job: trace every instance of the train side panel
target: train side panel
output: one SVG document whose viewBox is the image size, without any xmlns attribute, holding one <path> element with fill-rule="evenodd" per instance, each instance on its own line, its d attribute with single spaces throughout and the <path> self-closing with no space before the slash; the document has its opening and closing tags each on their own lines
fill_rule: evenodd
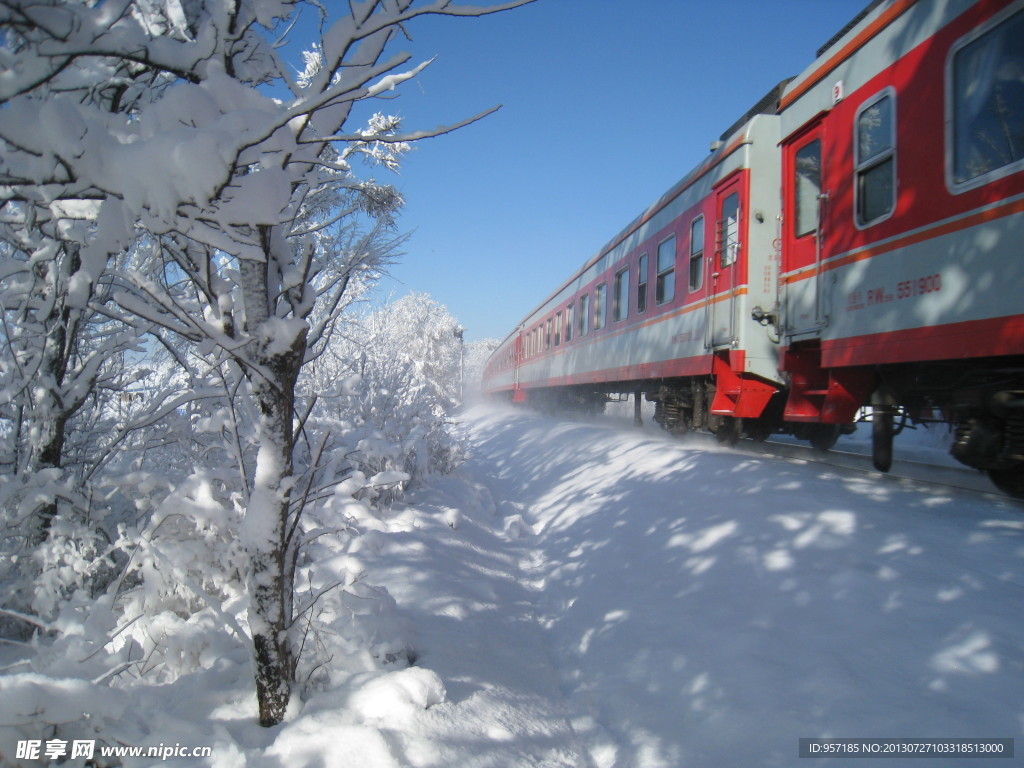
<svg viewBox="0 0 1024 768">
<path fill-rule="evenodd" d="M 822 249 L 820 268 L 811 259 L 812 248 L 803 249 L 795 228 L 801 226 L 793 189 L 788 195 L 787 286 L 788 290 L 787 337 L 797 341 L 806 336 L 821 337 L 826 365 L 845 365 L 952 357 L 939 339 L 954 332 L 951 325 L 964 322 L 963 333 L 987 327 L 994 331 L 992 339 L 980 336 L 962 356 L 985 356 L 1015 351 L 1002 329 L 1018 320 L 1022 272 L 1016 267 L 1024 186 L 1019 172 L 971 189 L 951 189 L 945 174 L 952 161 L 947 151 L 946 108 L 950 100 L 948 64 L 953 43 L 983 22 L 980 6 L 955 16 L 962 3 L 946 4 L 946 15 L 936 12 L 943 3 L 919 3 L 856 56 L 863 84 L 838 71 L 801 99 L 820 107 L 837 87 L 846 91 L 816 129 L 822 141 Z M 912 31 L 925 39 L 898 59 L 891 54 L 910 38 Z M 884 145 L 882 161 L 869 168 L 872 141 Z M 867 78 L 863 61 L 874 62 L 879 71 Z M 799 134 L 786 145 L 808 145 Z M 1006 317 L 1007 321 L 978 326 L 978 322 Z M 883 348 L 878 343 L 883 337 L 899 347 Z M 937 21 L 947 25 L 927 36 Z M 873 184 L 878 200 L 866 199 Z M 930 335 L 913 331 L 931 328 Z"/>
</svg>

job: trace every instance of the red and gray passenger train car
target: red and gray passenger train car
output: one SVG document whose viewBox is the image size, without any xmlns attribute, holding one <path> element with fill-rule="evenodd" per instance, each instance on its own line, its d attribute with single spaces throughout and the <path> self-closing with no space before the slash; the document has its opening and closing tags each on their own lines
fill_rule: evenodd
<svg viewBox="0 0 1024 768">
<path fill-rule="evenodd" d="M 525 319 L 492 356 L 483 377 L 486 391 L 550 407 L 593 406 L 612 393 L 635 393 L 655 402 L 655 417 L 666 429 L 708 428 L 724 440 L 789 431 L 825 448 L 870 405 L 876 467 L 889 468 L 896 419 L 942 419 L 957 430 L 952 453 L 967 465 L 987 471 L 1000 488 L 1024 496 L 1024 0 L 883 0 L 873 3 L 826 47 L 803 73 L 779 86 L 722 137 L 709 157 L 614 238 Z"/>
</svg>

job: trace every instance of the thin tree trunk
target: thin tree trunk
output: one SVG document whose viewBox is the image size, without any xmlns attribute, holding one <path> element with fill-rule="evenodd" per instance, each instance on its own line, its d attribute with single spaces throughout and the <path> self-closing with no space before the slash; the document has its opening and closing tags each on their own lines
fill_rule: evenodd
<svg viewBox="0 0 1024 768">
<path fill-rule="evenodd" d="M 250 540 L 250 621 L 256 660 L 255 678 L 261 726 L 272 726 L 282 721 L 290 698 L 294 660 L 287 628 L 291 622 L 293 583 L 287 564 L 292 558 L 288 556 L 286 539 L 290 494 L 287 483 L 292 471 L 292 457 L 290 428 L 291 414 L 277 393 L 266 391 L 257 396 L 261 410 L 260 441 L 253 492 L 246 514 L 246 525 Z"/>
<path fill-rule="evenodd" d="M 76 341 L 76 326 L 72 325 L 70 309 L 67 305 L 64 289 L 71 275 L 79 269 L 81 263 L 77 245 L 65 244 L 63 253 L 45 266 L 43 299 L 51 302 L 48 314 L 43 320 L 44 336 L 37 376 L 36 399 L 31 408 L 29 418 L 33 434 L 27 466 L 29 476 L 46 469 L 59 469 L 62 465 L 65 440 L 65 427 L 73 412 L 61 399 L 60 392 L 64 382 L 72 349 Z M 43 503 L 36 509 L 28 543 L 34 547 L 45 541 L 57 512 L 57 501 L 52 499 Z"/>
<path fill-rule="evenodd" d="M 259 443 L 253 488 L 243 523 L 242 534 L 250 555 L 249 591 L 250 597 L 249 621 L 254 644 L 255 674 L 260 724 L 267 727 L 280 723 L 284 718 L 290 698 L 295 662 L 289 636 L 293 608 L 295 543 L 289 535 L 289 518 L 293 471 L 295 387 L 304 357 L 307 341 L 305 329 L 297 330 L 290 344 L 268 330 L 268 296 L 274 295 L 266 263 L 242 261 L 240 267 L 248 319 L 255 339 L 249 349 L 253 367 L 247 371 L 260 412 Z"/>
</svg>

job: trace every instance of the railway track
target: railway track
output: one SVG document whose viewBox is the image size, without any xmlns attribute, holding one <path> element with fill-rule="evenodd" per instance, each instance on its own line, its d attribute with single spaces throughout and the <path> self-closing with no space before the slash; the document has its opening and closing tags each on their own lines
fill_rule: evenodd
<svg viewBox="0 0 1024 768">
<path fill-rule="evenodd" d="M 792 444 L 771 440 L 761 443 L 745 440 L 735 446 L 736 450 L 753 455 L 770 455 L 810 463 L 820 464 L 866 474 L 892 482 L 912 482 L 989 494 L 1004 499 L 1011 498 L 997 489 L 986 474 L 969 468 L 896 459 L 889 473 L 881 473 L 875 469 L 869 455 L 834 449 L 822 453 L 809 446 Z"/>
<path fill-rule="evenodd" d="M 873 466 L 870 454 L 853 451 L 841 447 L 822 452 L 805 443 L 789 442 L 775 437 L 761 442 L 744 438 L 731 448 L 738 453 L 754 456 L 772 456 L 812 464 L 820 464 L 863 474 L 893 482 L 912 482 L 988 494 L 1003 499 L 1015 500 L 998 489 L 984 472 L 950 463 L 930 463 L 926 461 L 901 459 L 897 456 L 889 473 L 881 473 Z M 684 439 L 711 446 L 723 447 L 712 433 L 705 432 L 690 432 L 685 433 Z M 628 418 L 624 411 L 614 417 L 623 427 L 628 429 Z M 649 424 L 653 419 L 645 412 L 645 423 Z"/>
<path fill-rule="evenodd" d="M 869 453 L 848 450 L 841 440 L 838 447 L 822 453 L 804 442 L 789 442 L 782 436 L 775 436 L 761 442 L 743 438 L 732 447 L 733 451 L 753 456 L 771 456 L 808 463 L 825 465 L 899 482 L 913 482 L 989 494 L 1004 499 L 1013 499 L 998 489 L 984 472 L 950 462 L 939 463 L 899 458 L 899 446 L 890 473 L 881 473 L 874 467 Z M 632 405 L 627 403 L 614 413 L 604 415 L 625 429 L 632 429 Z M 722 446 L 712 433 L 700 431 L 687 431 L 682 439 L 721 448 Z M 653 425 L 653 413 L 649 410 L 643 414 L 644 423 L 657 434 L 668 434 Z"/>
<path fill-rule="evenodd" d="M 881 473 L 873 466 L 870 454 L 845 449 L 841 446 L 822 452 L 804 443 L 787 442 L 777 437 L 762 441 L 756 441 L 745 438 L 727 449 L 739 454 L 751 456 L 770 456 L 798 462 L 828 466 L 876 478 L 883 482 L 911 483 L 969 491 L 1016 502 L 1024 507 L 1024 500 L 1015 499 L 998 489 L 984 472 L 950 463 L 931 463 L 924 461 L 895 458 L 889 473 Z M 617 429 L 630 430 L 638 428 L 632 423 L 632 416 L 624 410 L 611 414 L 603 414 L 593 419 L 590 423 L 604 423 Z M 713 446 L 721 451 L 724 447 L 711 432 L 689 431 L 678 438 L 695 445 Z M 644 428 L 655 434 L 665 436 L 669 434 L 653 425 L 652 413 L 644 413 Z"/>
</svg>

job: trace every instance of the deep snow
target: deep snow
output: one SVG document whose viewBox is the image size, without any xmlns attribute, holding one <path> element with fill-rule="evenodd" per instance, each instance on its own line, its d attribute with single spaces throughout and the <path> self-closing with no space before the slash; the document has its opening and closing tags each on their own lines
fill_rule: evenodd
<svg viewBox="0 0 1024 768">
<path fill-rule="evenodd" d="M 521 768 L 675 768 L 683 766 L 816 766 L 830 761 L 797 759 L 800 737 L 1015 737 L 1024 749 L 1024 506 L 996 496 L 924 488 L 798 462 L 753 456 L 623 426 L 623 420 L 559 421 L 524 412 L 477 408 L 459 418 L 473 449 L 466 465 L 380 514 L 349 503 L 362 534 L 337 553 L 338 571 L 362 570 L 360 584 L 385 586 L 396 603 L 355 584 L 338 611 L 351 611 L 359 637 L 335 641 L 330 685 L 294 704 L 286 723 L 271 730 L 258 728 L 245 650 L 222 638 L 206 650 L 206 669 L 164 686 L 141 686 L 123 693 L 120 724 L 132 743 L 213 744 L 211 765 L 277 768 Z M 63 692 L 65 710 L 102 694 L 109 712 L 117 692 L 66 681 L 43 681 L 13 669 L 0 700 L 0 726 L 30 706 L 23 692 L 53 709 Z M 1014 761 L 974 759 L 966 764 L 1008 766 Z M 958 765 L 958 760 L 916 761 L 912 765 Z M 855 766 L 900 764 L 860 759 Z"/>
<path fill-rule="evenodd" d="M 525 569 L 568 709 L 592 727 L 580 730 L 594 766 L 793 765 L 800 736 L 1019 736 L 1024 724 L 1024 617 L 1019 607 L 1024 591 L 1024 510 L 1012 501 L 954 492 L 927 492 L 875 477 L 836 473 L 825 467 L 747 456 L 599 424 L 560 423 L 529 415 L 477 412 L 470 421 L 477 452 L 466 469 L 498 499 L 521 510 L 534 532 L 527 545 L 533 567 Z"/>
<path fill-rule="evenodd" d="M 623 427 L 613 420 L 573 424 L 518 412 L 474 410 L 462 422 L 472 436 L 473 456 L 456 476 L 440 479 L 382 524 L 368 578 L 387 587 L 415 628 L 416 665 L 436 673 L 447 689 L 444 703 L 377 721 L 385 742 L 350 765 L 629 767 L 816 765 L 829 761 L 797 759 L 799 737 L 1018 737 L 1024 727 L 1024 519 L 1020 505 L 994 497 L 908 488 L 881 478 L 834 473 L 826 467 L 748 456 Z M 971 766 L 1011 762 L 971 760 Z"/>
</svg>

